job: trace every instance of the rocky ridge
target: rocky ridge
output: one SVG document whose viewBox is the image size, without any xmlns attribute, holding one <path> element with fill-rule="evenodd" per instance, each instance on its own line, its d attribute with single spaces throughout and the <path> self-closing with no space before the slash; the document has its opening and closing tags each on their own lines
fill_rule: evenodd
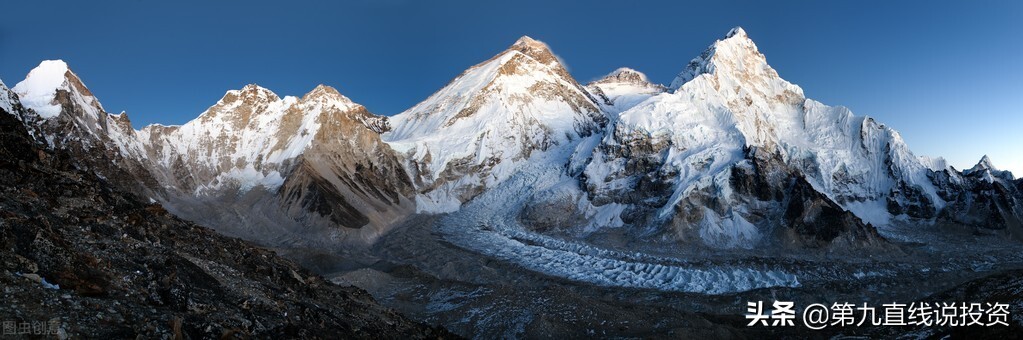
<svg viewBox="0 0 1023 340">
<path fill-rule="evenodd" d="M 173 217 L 158 204 L 142 203 L 142 197 L 127 193 L 99 177 L 92 169 L 79 167 L 65 149 L 47 147 L 47 141 L 34 141 L 19 118 L 36 114 L 26 111 L 14 95 L 0 85 L 0 167 L 0 242 L 5 250 L 0 255 L 4 270 L 0 275 L 5 303 L 0 309 L 2 320 L 39 325 L 30 332 L 65 338 L 87 337 L 208 338 L 286 337 L 327 338 L 336 333 L 359 338 L 439 338 L 452 336 L 440 329 L 423 326 L 377 304 L 366 292 L 354 287 L 339 287 L 267 250 Z"/>
</svg>

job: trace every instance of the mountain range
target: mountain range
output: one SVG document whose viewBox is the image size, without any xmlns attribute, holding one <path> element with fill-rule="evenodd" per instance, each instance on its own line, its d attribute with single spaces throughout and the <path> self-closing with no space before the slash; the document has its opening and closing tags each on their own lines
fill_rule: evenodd
<svg viewBox="0 0 1023 340">
<path fill-rule="evenodd" d="M 586 85 L 576 81 L 546 44 L 525 36 L 491 58 L 467 69 L 424 101 L 392 117 L 376 115 L 331 87 L 320 85 L 301 97 L 280 95 L 254 84 L 230 91 L 191 122 L 178 126 L 150 125 L 136 130 L 125 113 L 110 114 L 63 60 L 44 61 L 13 87 L 0 86 L 0 106 L 15 114 L 33 138 L 47 148 L 65 150 L 74 165 L 148 201 L 161 204 L 173 214 L 228 234 L 275 246 L 332 247 L 341 244 L 371 244 L 398 224 L 436 214 L 482 214 L 503 217 L 502 228 L 594 244 L 609 244 L 611 239 L 645 240 L 654 248 L 771 251 L 778 249 L 824 250 L 884 249 L 906 229 L 938 225 L 1023 238 L 1023 181 L 993 167 L 987 156 L 971 169 L 957 170 L 942 160 L 916 156 L 896 131 L 872 118 L 806 98 L 802 89 L 780 77 L 744 30 L 736 27 L 686 64 L 668 86 L 651 83 L 643 73 L 624 67 Z M 469 204 L 483 196 L 496 205 L 475 212 L 482 204 Z"/>
</svg>

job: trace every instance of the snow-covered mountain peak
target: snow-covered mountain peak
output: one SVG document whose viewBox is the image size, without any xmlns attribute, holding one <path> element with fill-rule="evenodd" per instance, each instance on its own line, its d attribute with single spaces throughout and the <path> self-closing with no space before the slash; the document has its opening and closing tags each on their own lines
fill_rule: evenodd
<svg viewBox="0 0 1023 340">
<path fill-rule="evenodd" d="M 524 35 L 517 40 L 513 45 L 516 46 L 531 46 L 541 48 L 546 48 L 546 44 L 536 40 L 528 36 Z"/>
<path fill-rule="evenodd" d="M 66 80 L 65 76 L 69 71 L 68 65 L 62 60 L 44 60 L 38 66 L 31 70 L 24 80 L 15 86 L 21 91 L 25 93 L 52 91 L 60 87 Z"/>
<path fill-rule="evenodd" d="M 277 94 L 270 90 L 255 84 L 249 84 L 238 90 L 233 90 L 227 91 L 221 101 L 221 102 L 228 103 L 240 100 L 248 102 L 260 101 L 265 102 L 270 102 L 279 100 L 280 98 Z"/>
<path fill-rule="evenodd" d="M 1010 182 L 1014 180 L 1014 176 L 1010 171 L 997 169 L 993 164 L 989 156 L 984 155 L 976 165 L 969 169 L 963 171 L 964 175 L 981 179 L 988 182 L 994 182 L 996 178 Z"/>
<path fill-rule="evenodd" d="M 980 161 L 979 160 L 978 166 L 982 166 L 988 169 L 996 170 L 996 168 L 994 167 L 990 158 L 988 155 L 984 155 Z"/>
<path fill-rule="evenodd" d="M 748 37 L 746 31 L 741 27 L 737 26 L 731 29 L 730 29 L 728 33 L 726 34 L 725 39 L 726 39 L 738 36 L 741 37 Z"/>
<path fill-rule="evenodd" d="M 185 125 L 194 124 L 200 122 L 206 124 L 212 121 L 218 121 L 231 126 L 233 130 L 240 129 L 245 125 L 260 123 L 253 119 L 257 116 L 264 116 L 266 120 L 281 115 L 286 108 L 297 102 L 297 98 L 293 97 L 280 98 L 277 94 L 270 90 L 255 84 L 249 84 L 238 90 L 229 90 L 217 103 L 210 107 L 195 120 Z"/>
<path fill-rule="evenodd" d="M 779 75 L 767 62 L 766 58 L 741 28 L 734 28 L 722 39 L 716 41 L 699 56 L 691 60 L 671 84 L 670 88 L 679 96 L 694 98 L 710 96 L 736 114 L 737 125 L 749 127 L 753 130 L 743 129 L 745 133 L 752 134 L 752 144 L 775 139 L 771 137 L 781 131 L 771 131 L 777 123 L 785 125 L 796 124 L 799 118 L 789 117 L 781 121 L 765 125 L 765 121 L 771 121 L 781 117 L 781 113 L 805 104 L 806 99 L 801 88 L 783 79 Z"/>
<path fill-rule="evenodd" d="M 342 94 L 339 91 L 332 87 L 321 84 L 302 97 L 302 102 L 311 102 L 315 101 L 327 105 L 333 105 L 339 109 L 346 110 L 359 106 Z"/>
<path fill-rule="evenodd" d="M 649 209 L 657 211 L 657 216 L 670 216 L 677 205 L 699 189 L 706 187 L 712 176 L 723 181 L 752 157 L 745 151 L 755 147 L 777 156 L 776 160 L 804 178 L 810 186 L 865 221 L 877 225 L 888 224 L 893 215 L 909 214 L 915 217 L 928 218 L 945 204 L 928 177 L 929 167 L 911 152 L 898 132 L 867 117 L 853 115 L 851 111 L 842 107 L 831 107 L 806 98 L 801 88 L 782 79 L 742 29 L 735 28 L 688 64 L 671 85 L 673 93 L 651 96 L 617 115 L 614 133 L 605 138 L 592 159 L 600 160 L 588 165 L 586 172 L 598 198 L 616 199 L 623 192 L 615 191 L 654 173 L 680 174 L 663 178 L 674 191 L 654 192 L 650 197 L 673 197 L 669 201 L 641 200 L 638 207 L 645 209 L 643 202 L 658 202 Z M 652 167 L 639 174 L 621 169 L 620 164 L 636 151 L 618 151 L 619 146 L 641 150 L 652 156 L 667 155 L 660 167 Z M 737 215 L 721 210 L 719 218 L 732 218 Z"/>
<path fill-rule="evenodd" d="M 733 82 L 742 83 L 756 82 L 767 83 L 780 79 L 778 73 L 768 64 L 764 55 L 760 53 L 757 46 L 741 28 L 737 27 L 729 31 L 724 38 L 715 42 L 699 56 L 691 60 L 670 84 L 669 89 L 676 90 L 702 74 L 712 74 L 719 78 L 726 77 Z"/>
<path fill-rule="evenodd" d="M 553 66 L 556 65 L 560 68 L 561 64 L 557 57 L 545 43 L 531 38 L 527 36 L 523 36 L 517 40 L 514 44 L 509 47 L 508 51 L 516 51 L 525 55 L 545 65 Z"/>
<path fill-rule="evenodd" d="M 609 105 L 606 110 L 611 114 L 615 114 L 626 110 L 638 104 L 652 96 L 665 92 L 666 88 L 662 85 L 649 82 L 645 74 L 630 68 L 622 67 L 599 79 L 588 84 L 587 87 L 594 95 L 603 99 L 606 105 Z"/>
<path fill-rule="evenodd" d="M 393 117 L 398 126 L 385 139 L 392 141 L 436 135 L 439 139 L 442 130 L 454 129 L 458 133 L 482 133 L 484 128 L 497 122 L 496 119 L 531 120 L 547 121 L 534 117 L 521 117 L 520 113 L 525 109 L 531 113 L 535 110 L 528 105 L 538 101 L 560 103 L 566 103 L 576 114 L 599 112 L 593 100 L 561 65 L 546 44 L 528 37 L 522 37 L 508 49 L 481 63 L 470 67 L 446 86 L 416 106 Z M 549 109 L 539 113 L 556 117 L 560 110 Z M 566 123 L 570 125 L 576 121 L 559 119 L 553 123 Z M 473 126 L 469 129 L 464 129 L 455 125 Z"/>
<path fill-rule="evenodd" d="M 30 71 L 26 79 L 16 84 L 12 90 L 19 95 L 23 104 L 27 107 L 34 109 L 41 118 L 48 119 L 53 118 L 59 115 L 61 111 L 61 105 L 55 100 L 59 90 L 67 91 L 69 94 L 78 93 L 69 97 L 82 101 L 78 104 L 90 107 L 96 112 L 103 112 L 102 107 L 96 99 L 77 76 L 70 69 L 63 60 L 45 60 L 38 66 Z"/>
<path fill-rule="evenodd" d="M 327 96 L 330 97 L 339 97 L 347 100 L 349 99 L 340 94 L 340 92 L 334 88 L 323 84 L 319 84 L 311 91 L 306 94 L 302 99 L 313 97 Z"/>
<path fill-rule="evenodd" d="M 621 67 L 602 78 L 590 83 L 591 84 L 621 83 L 640 84 L 649 84 L 647 76 L 641 72 L 625 67 Z"/>
<path fill-rule="evenodd" d="M 954 171 L 957 171 L 949 165 L 947 160 L 941 157 L 918 156 L 920 163 L 930 170 L 935 172 L 939 172 L 951 169 Z"/>
<path fill-rule="evenodd" d="M 565 69 L 545 44 L 524 36 L 508 49 L 487 60 L 468 69 L 440 90 L 412 108 L 392 117 L 392 129 L 381 137 L 394 148 L 404 154 L 418 171 L 413 175 L 423 191 L 431 191 L 418 199 L 420 211 L 451 211 L 484 188 L 507 178 L 536 151 L 543 151 L 592 134 L 604 127 L 607 119 L 595 100 Z"/>
<path fill-rule="evenodd" d="M 508 49 L 517 50 L 525 54 L 529 55 L 531 51 L 536 51 L 540 52 L 545 51 L 549 52 L 550 50 L 549 46 L 542 42 L 534 39 L 528 36 L 522 36 L 513 43 Z"/>
<path fill-rule="evenodd" d="M 997 172 L 999 170 L 994 166 L 992 161 L 988 155 L 984 155 L 977 164 L 973 167 L 964 171 L 967 174 L 979 172 L 987 170 L 993 171 Z"/>
</svg>

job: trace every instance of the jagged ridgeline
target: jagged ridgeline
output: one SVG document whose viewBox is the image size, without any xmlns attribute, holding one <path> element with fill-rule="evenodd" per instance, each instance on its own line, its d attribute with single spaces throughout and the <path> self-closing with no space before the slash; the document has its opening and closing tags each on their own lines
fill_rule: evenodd
<svg viewBox="0 0 1023 340">
<path fill-rule="evenodd" d="M 358 288 L 337 286 L 270 251 L 179 219 L 156 204 L 143 201 L 144 196 L 158 193 L 147 172 L 134 173 L 142 159 L 128 158 L 137 147 L 118 139 L 135 133 L 121 124 L 123 116 L 108 116 L 69 70 L 63 73 L 64 81 L 51 99 L 27 96 L 25 102 L 60 106 L 49 111 L 29 109 L 0 81 L 0 247 L 0 263 L 4 269 L 0 281 L 6 303 L 0 306 L 0 317 L 5 323 L 32 324 L 30 329 L 4 327 L 4 336 L 49 335 L 59 338 L 245 338 L 249 337 L 330 338 L 333 333 L 356 338 L 450 338 L 446 331 L 417 323 L 379 305 L 369 294 Z M 69 135 L 51 135 L 53 129 L 62 129 Z M 17 88 L 24 91 L 31 82 Z"/>
<path fill-rule="evenodd" d="M 228 233 L 273 245 L 330 246 L 340 242 L 371 243 L 400 222 L 431 214 L 470 213 L 468 203 L 483 194 L 526 202 L 486 212 L 513 217 L 513 228 L 544 234 L 558 234 L 580 238 L 603 233 L 622 234 L 629 239 L 702 248 L 749 249 L 887 248 L 886 234 L 905 226 L 945 225 L 979 231 L 1021 236 L 1021 181 L 984 160 L 971 170 L 957 171 L 942 160 L 917 157 L 896 131 L 873 119 L 806 98 L 802 89 L 780 77 L 744 30 L 736 27 L 691 61 L 680 60 L 683 69 L 668 86 L 653 84 L 640 72 L 624 67 L 584 86 L 574 79 L 546 44 L 525 36 L 493 57 L 464 71 L 426 100 L 393 117 L 377 116 L 332 88 L 320 85 L 302 97 L 281 96 L 253 84 L 230 92 L 195 119 L 181 126 L 154 125 L 135 130 L 125 114 L 108 114 L 84 84 L 62 61 L 45 61 L 13 89 L 29 111 L 19 118 L 33 135 L 52 149 L 66 150 L 70 161 L 119 187 L 165 205 L 172 213 Z M 511 189 L 510 179 L 536 177 L 526 188 Z"/>
</svg>

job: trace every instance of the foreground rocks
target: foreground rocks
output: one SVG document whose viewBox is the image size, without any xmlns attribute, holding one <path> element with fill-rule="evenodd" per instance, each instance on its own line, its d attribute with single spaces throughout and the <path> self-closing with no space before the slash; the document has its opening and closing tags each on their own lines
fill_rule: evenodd
<svg viewBox="0 0 1023 340">
<path fill-rule="evenodd" d="M 2 287 L 0 313 L 4 334 L 97 338 L 239 338 L 254 337 L 295 338 L 435 338 L 452 337 L 444 330 L 421 325 L 377 304 L 370 295 L 361 289 L 334 285 L 271 252 L 178 219 L 158 205 L 141 203 L 138 197 L 115 190 L 101 177 L 75 168 L 65 155 L 40 150 L 13 114 L 0 110 L 0 283 Z"/>
</svg>

